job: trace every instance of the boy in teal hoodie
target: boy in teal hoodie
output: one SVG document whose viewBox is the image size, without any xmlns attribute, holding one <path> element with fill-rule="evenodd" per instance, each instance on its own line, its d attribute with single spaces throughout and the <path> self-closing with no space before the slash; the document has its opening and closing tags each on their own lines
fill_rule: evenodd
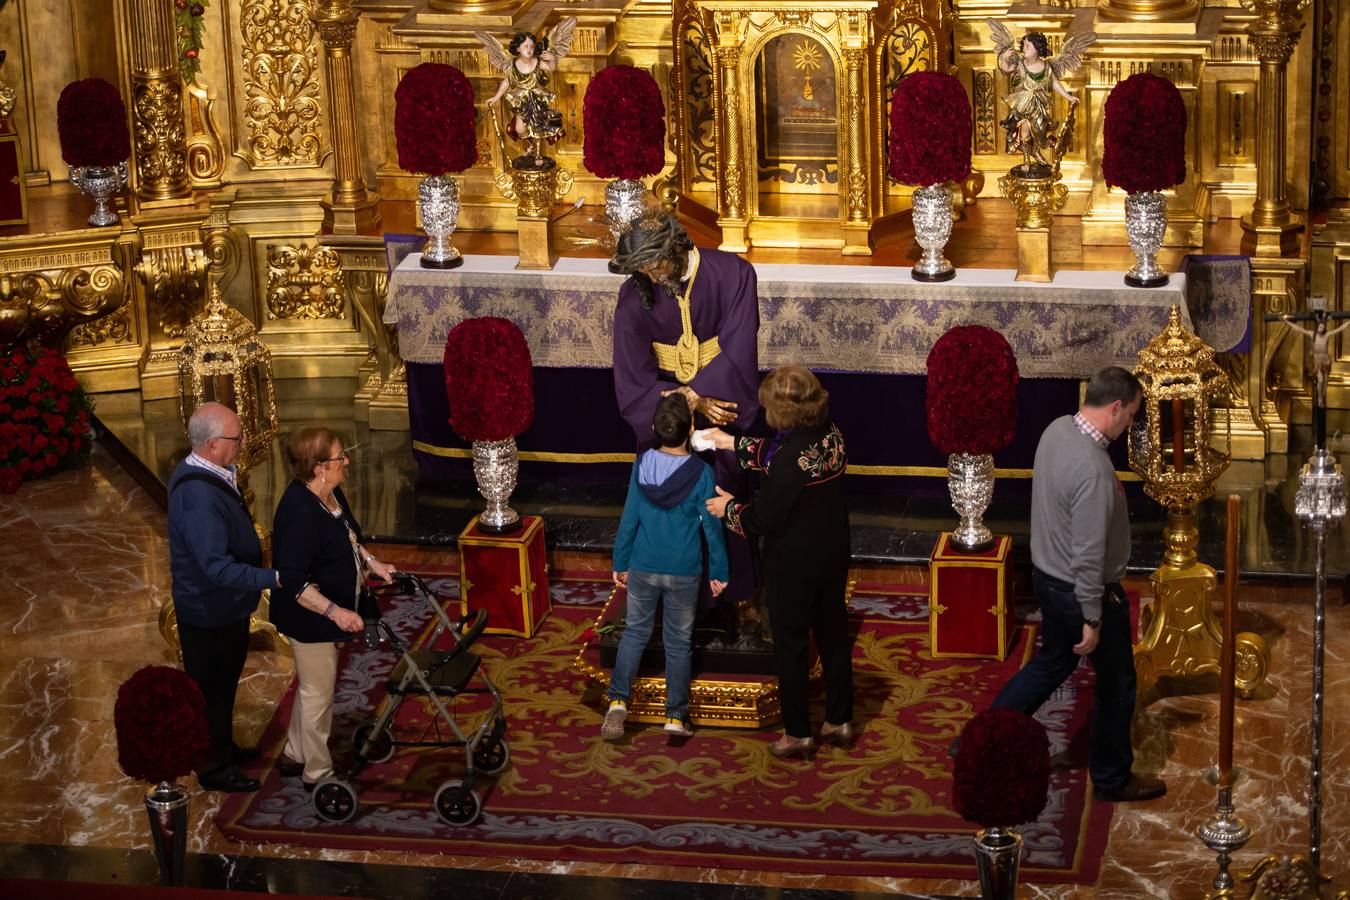
<svg viewBox="0 0 1350 900">
<path fill-rule="evenodd" d="M 728 580 L 728 565 L 721 522 L 706 511 L 705 501 L 716 494 L 712 468 L 690 452 L 689 441 L 693 428 L 692 414 L 683 394 L 670 394 L 658 403 L 652 426 L 659 445 L 640 454 L 636 461 L 614 547 L 614 583 L 627 588 L 626 627 L 622 635 L 608 693 L 611 702 L 600 733 L 606 741 L 623 737 L 632 680 L 652 632 L 658 601 L 663 607 L 663 639 L 666 667 L 666 731 L 685 738 L 692 734 L 688 714 L 691 667 L 691 641 L 703 565 L 703 542 L 707 544 L 709 581 L 713 596 L 720 594 Z"/>
</svg>

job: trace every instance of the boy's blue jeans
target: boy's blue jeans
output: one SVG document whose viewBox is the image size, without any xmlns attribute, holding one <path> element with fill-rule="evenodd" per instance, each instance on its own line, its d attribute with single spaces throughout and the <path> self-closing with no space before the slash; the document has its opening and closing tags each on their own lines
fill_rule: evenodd
<svg viewBox="0 0 1350 900">
<path fill-rule="evenodd" d="M 663 642 L 665 654 L 666 694 L 666 716 L 684 721 L 688 719 L 691 666 L 691 642 L 699 591 L 700 575 L 680 576 L 630 571 L 628 575 L 626 617 L 626 627 L 621 637 L 608 694 L 609 699 L 629 702 L 631 695 L 631 683 L 652 632 L 658 603 L 663 603 Z"/>
</svg>

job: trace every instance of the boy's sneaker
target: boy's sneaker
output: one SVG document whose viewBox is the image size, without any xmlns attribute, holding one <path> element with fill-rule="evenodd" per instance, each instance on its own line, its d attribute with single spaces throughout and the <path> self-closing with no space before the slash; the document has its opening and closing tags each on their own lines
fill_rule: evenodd
<svg viewBox="0 0 1350 900">
<path fill-rule="evenodd" d="M 610 706 L 605 716 L 601 729 L 601 737 L 607 741 L 614 741 L 622 738 L 625 733 L 625 724 L 627 712 L 626 705 L 618 701 L 613 701 Z"/>
<path fill-rule="evenodd" d="M 686 738 L 692 736 L 693 730 L 686 721 L 676 718 L 670 717 L 665 720 L 664 731 L 673 735 Z"/>
</svg>

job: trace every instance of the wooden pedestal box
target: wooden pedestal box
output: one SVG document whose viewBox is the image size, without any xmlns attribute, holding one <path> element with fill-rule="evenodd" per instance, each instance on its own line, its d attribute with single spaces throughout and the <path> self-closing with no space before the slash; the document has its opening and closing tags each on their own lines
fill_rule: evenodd
<svg viewBox="0 0 1350 900">
<path fill-rule="evenodd" d="M 505 535 L 494 535 L 477 531 L 478 517 L 474 518 L 458 537 L 462 615 L 466 615 L 481 608 L 488 609 L 487 633 L 532 637 L 551 609 L 544 538 L 543 519 L 525 515 L 521 530 Z"/>
<path fill-rule="evenodd" d="M 966 553 L 956 550 L 951 544 L 951 533 L 943 533 L 930 559 L 930 650 L 934 658 L 955 657 L 1005 659 L 1009 651 L 1013 628 L 1013 613 L 1009 559 L 1011 538 L 997 535 L 993 548 L 982 553 Z"/>
</svg>

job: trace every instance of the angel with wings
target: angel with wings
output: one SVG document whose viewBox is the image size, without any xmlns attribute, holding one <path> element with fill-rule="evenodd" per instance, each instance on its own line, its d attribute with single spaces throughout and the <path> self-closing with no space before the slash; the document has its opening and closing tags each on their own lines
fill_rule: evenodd
<svg viewBox="0 0 1350 900">
<path fill-rule="evenodd" d="M 517 161 L 517 167 L 543 168 L 543 142 L 554 143 L 563 137 L 562 113 L 552 108 L 557 96 L 548 89 L 551 74 L 571 48 L 577 22 L 576 17 L 567 17 L 554 26 L 548 36 L 539 39 L 529 32 L 517 32 L 509 43 L 509 53 L 495 37 L 485 32 L 476 32 L 475 36 L 483 46 L 493 68 L 504 73 L 500 86 L 487 105 L 491 109 L 504 97 L 511 111 L 511 117 L 506 129 L 510 136 L 527 143 L 527 153 Z"/>
<path fill-rule="evenodd" d="M 1052 89 L 1075 107 L 1079 101 L 1077 97 L 1064 88 L 1060 80 L 1072 73 L 1082 64 L 1084 51 L 1097 39 L 1092 31 L 1067 37 L 1060 55 L 1050 60 L 1048 42 L 1043 32 L 1029 31 L 1018 46 L 1009 28 L 990 17 L 987 21 L 993 36 L 999 70 L 1010 76 L 1011 92 L 1004 98 L 1010 112 L 1002 123 L 1006 134 L 1005 152 L 1023 152 L 1024 167 L 1031 168 L 1036 164 L 1053 167 L 1054 163 L 1046 159 L 1042 152 L 1054 143 L 1056 127 L 1052 114 Z"/>
</svg>

